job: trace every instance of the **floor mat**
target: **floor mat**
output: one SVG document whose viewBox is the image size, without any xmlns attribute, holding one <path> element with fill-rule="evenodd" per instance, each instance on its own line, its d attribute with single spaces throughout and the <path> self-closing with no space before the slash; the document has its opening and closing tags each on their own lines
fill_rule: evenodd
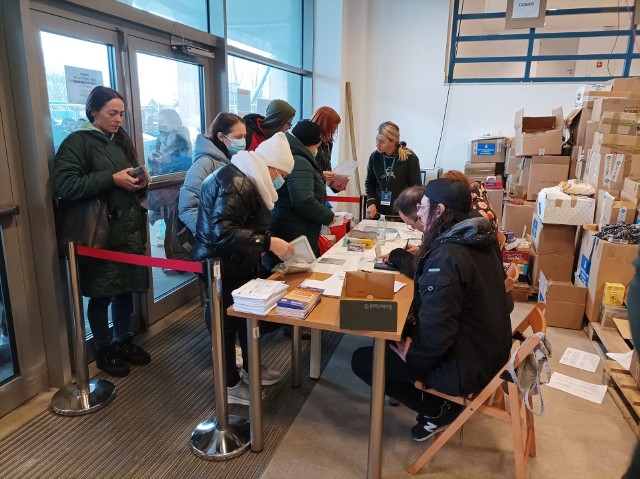
<svg viewBox="0 0 640 479">
<path fill-rule="evenodd" d="M 0 476 L 4 479 L 27 478 L 259 478 L 314 386 L 314 380 L 309 378 L 309 341 L 303 341 L 303 379 L 301 388 L 291 388 L 291 342 L 278 331 L 261 338 L 262 363 L 283 372 L 283 379 L 278 384 L 266 388 L 263 404 L 264 436 L 264 450 L 257 454 L 248 452 L 235 459 L 223 462 L 204 461 L 190 452 L 190 434 L 198 423 L 215 415 L 215 409 L 210 342 L 200 308 L 152 338 L 144 345 L 154 358 L 149 366 L 134 367 L 127 378 L 114 378 L 100 374 L 117 386 L 117 396 L 112 403 L 96 413 L 78 417 L 62 417 L 47 410 L 0 441 Z M 339 333 L 322 332 L 322 369 L 326 366 L 342 337 Z M 248 406 L 229 405 L 229 413 L 248 418 Z"/>
</svg>

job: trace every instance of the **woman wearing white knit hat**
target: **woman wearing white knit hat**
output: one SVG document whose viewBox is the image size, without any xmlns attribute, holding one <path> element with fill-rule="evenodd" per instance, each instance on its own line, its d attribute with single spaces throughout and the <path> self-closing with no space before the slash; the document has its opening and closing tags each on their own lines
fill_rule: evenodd
<svg viewBox="0 0 640 479">
<path fill-rule="evenodd" d="M 230 164 L 223 166 L 207 177 L 202 186 L 196 226 L 196 242 L 191 256 L 197 260 L 218 257 L 222 260 L 222 296 L 224 315 L 224 334 L 227 388 L 229 403 L 249 405 L 249 387 L 243 379 L 248 371 L 246 320 L 228 316 L 225 309 L 233 303 L 231 292 L 258 275 L 262 255 L 269 251 L 281 257 L 293 252 L 293 248 L 288 242 L 276 237 L 271 237 L 268 230 L 271 219 L 270 213 L 278 196 L 276 190 L 284 184 L 284 178 L 293 170 L 294 162 L 288 142 L 283 133 L 277 133 L 259 145 L 256 151 L 242 151 L 233 156 Z M 263 386 L 274 384 L 280 380 L 281 374 L 263 366 L 261 373 Z M 237 336 L 242 350 L 243 362 L 242 375 L 235 365 L 235 344 Z"/>
</svg>

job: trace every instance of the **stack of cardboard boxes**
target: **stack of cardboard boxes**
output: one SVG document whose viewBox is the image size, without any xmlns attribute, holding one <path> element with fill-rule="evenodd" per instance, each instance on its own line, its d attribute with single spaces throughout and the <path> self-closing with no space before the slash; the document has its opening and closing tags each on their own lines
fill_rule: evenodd
<svg viewBox="0 0 640 479">
<path fill-rule="evenodd" d="M 482 181 L 487 189 L 487 198 L 496 214 L 498 224 L 500 224 L 502 216 L 502 205 L 504 196 L 503 177 L 506 155 L 510 145 L 510 139 L 499 136 L 488 136 L 480 138 L 471 141 L 471 148 L 470 161 L 465 164 L 464 173 L 468 176 L 471 181 Z"/>
</svg>

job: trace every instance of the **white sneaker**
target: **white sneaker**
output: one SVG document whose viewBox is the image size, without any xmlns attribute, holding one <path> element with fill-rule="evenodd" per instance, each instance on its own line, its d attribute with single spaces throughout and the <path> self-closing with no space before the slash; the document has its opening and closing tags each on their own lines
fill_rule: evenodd
<svg viewBox="0 0 640 479">
<path fill-rule="evenodd" d="M 248 383 L 241 378 L 235 386 L 231 387 L 227 387 L 228 404 L 250 405 L 250 392 L 249 388 Z M 261 398 L 264 399 L 265 392 L 261 390 Z"/>
<path fill-rule="evenodd" d="M 261 386 L 269 386 L 273 385 L 277 383 L 282 379 L 282 375 L 279 371 L 273 370 L 264 365 L 261 365 Z M 243 369 L 241 369 L 240 374 L 243 380 L 248 384 L 249 380 L 249 373 Z"/>
</svg>

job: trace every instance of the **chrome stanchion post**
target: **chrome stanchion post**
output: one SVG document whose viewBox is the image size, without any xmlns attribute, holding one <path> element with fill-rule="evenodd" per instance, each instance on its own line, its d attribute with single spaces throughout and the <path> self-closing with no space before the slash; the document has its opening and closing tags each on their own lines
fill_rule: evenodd
<svg viewBox="0 0 640 479">
<path fill-rule="evenodd" d="M 359 221 L 365 220 L 366 216 L 366 202 L 367 198 L 366 195 L 360 195 L 359 208 Z"/>
<path fill-rule="evenodd" d="M 53 396 L 51 404 L 52 411 L 58 414 L 68 416 L 74 416 L 86 414 L 97 411 L 107 405 L 114 399 L 116 391 L 114 386 L 111 382 L 101 379 L 89 379 L 85 341 L 85 332 L 83 304 L 79 286 L 79 279 L 76 249 L 74 242 L 67 242 L 66 269 L 69 303 L 72 307 L 75 366 L 76 382 L 61 389 Z"/>
<path fill-rule="evenodd" d="M 301 371 L 302 367 L 301 363 L 302 349 L 302 328 L 295 324 L 292 328 L 292 387 L 297 388 L 301 386 L 302 382 L 302 375 Z"/>
<path fill-rule="evenodd" d="M 221 461 L 237 457 L 250 447 L 250 424 L 245 418 L 238 416 L 228 416 L 228 408 L 225 369 L 224 339 L 223 335 L 221 289 L 222 280 L 220 259 L 207 259 L 203 265 L 205 278 L 209 295 L 209 318 L 211 322 L 211 338 L 213 362 L 213 374 L 215 389 L 216 416 L 198 424 L 191 434 L 191 449 L 194 454 L 203 459 Z"/>
<path fill-rule="evenodd" d="M 259 452 L 263 450 L 263 424 L 262 407 L 261 403 L 262 399 L 261 376 L 259 373 L 261 365 L 259 340 L 260 334 L 258 319 L 247 319 L 247 326 L 248 350 L 249 371 L 255 371 L 249 374 L 250 398 L 249 410 L 251 435 L 251 450 L 254 452 Z"/>
</svg>

